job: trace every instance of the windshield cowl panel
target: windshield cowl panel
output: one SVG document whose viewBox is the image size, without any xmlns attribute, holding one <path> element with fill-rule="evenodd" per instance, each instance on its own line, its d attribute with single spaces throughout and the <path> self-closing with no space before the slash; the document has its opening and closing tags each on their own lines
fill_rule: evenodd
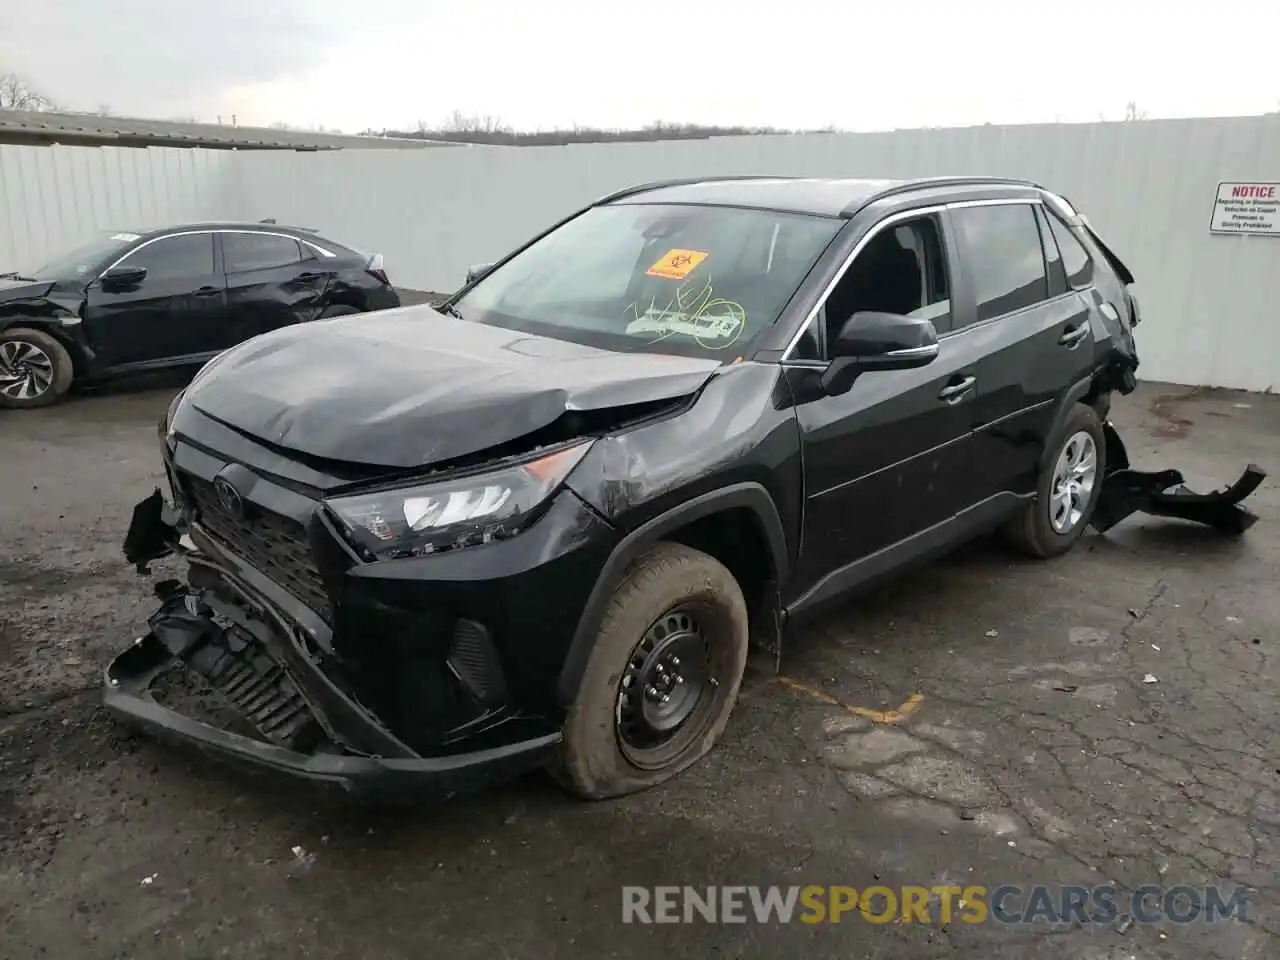
<svg viewBox="0 0 1280 960">
<path fill-rule="evenodd" d="M 844 224 L 839 219 L 745 208 L 659 204 L 629 204 L 591 208 L 541 239 L 482 279 L 455 303 L 459 313 L 468 320 L 623 352 L 667 353 L 730 361 L 746 355 L 753 340 L 778 319 L 781 311 Z"/>
</svg>

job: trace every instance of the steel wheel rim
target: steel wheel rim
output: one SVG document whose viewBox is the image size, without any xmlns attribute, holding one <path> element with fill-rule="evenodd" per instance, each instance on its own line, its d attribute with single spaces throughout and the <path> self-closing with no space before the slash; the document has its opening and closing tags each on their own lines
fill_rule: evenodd
<svg viewBox="0 0 1280 960">
<path fill-rule="evenodd" d="M 1097 445 L 1089 431 L 1078 431 L 1070 437 L 1064 445 L 1054 469 L 1048 507 L 1050 523 L 1056 534 L 1066 535 L 1078 526 L 1091 501 L 1097 477 L 1098 459 Z"/>
<path fill-rule="evenodd" d="M 693 607 L 687 606 L 668 611 L 654 621 L 634 648 L 619 682 L 614 729 L 621 752 L 631 764 L 644 769 L 659 769 L 684 752 L 706 729 L 720 686 L 715 640 L 705 621 Z"/>
<path fill-rule="evenodd" d="M 53 383 L 55 372 L 53 361 L 43 349 L 31 342 L 20 340 L 12 340 L 0 344 L 0 394 L 11 399 L 22 400 L 37 399 L 48 391 Z"/>
</svg>

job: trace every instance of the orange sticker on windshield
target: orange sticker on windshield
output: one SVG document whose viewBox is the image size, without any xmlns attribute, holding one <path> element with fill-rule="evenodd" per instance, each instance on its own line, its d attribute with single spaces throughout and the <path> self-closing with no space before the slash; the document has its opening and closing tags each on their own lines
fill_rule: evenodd
<svg viewBox="0 0 1280 960">
<path fill-rule="evenodd" d="M 668 279 L 683 280 L 709 255 L 707 252 L 682 249 L 672 249 L 667 252 L 647 270 L 647 275 Z"/>
</svg>

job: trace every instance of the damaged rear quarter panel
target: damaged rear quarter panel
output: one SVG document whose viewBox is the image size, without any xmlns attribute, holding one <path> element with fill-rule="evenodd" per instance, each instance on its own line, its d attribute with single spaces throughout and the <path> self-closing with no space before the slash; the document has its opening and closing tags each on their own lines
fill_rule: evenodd
<svg viewBox="0 0 1280 960">
<path fill-rule="evenodd" d="M 688 407 L 669 417 L 599 440 L 568 480 L 569 487 L 605 517 L 623 535 L 695 497 L 740 483 L 756 483 L 768 493 L 783 524 L 788 558 L 797 550 L 803 496 L 800 442 L 791 395 L 778 365 L 747 362 L 721 367 Z"/>
</svg>

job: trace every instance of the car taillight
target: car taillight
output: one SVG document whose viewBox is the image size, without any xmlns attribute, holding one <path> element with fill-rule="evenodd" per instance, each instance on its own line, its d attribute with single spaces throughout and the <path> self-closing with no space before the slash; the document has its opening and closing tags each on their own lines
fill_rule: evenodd
<svg viewBox="0 0 1280 960">
<path fill-rule="evenodd" d="M 382 283 L 390 286 L 390 281 L 384 267 L 383 258 L 381 254 L 374 254 L 370 259 L 366 267 L 366 272 Z"/>
</svg>

